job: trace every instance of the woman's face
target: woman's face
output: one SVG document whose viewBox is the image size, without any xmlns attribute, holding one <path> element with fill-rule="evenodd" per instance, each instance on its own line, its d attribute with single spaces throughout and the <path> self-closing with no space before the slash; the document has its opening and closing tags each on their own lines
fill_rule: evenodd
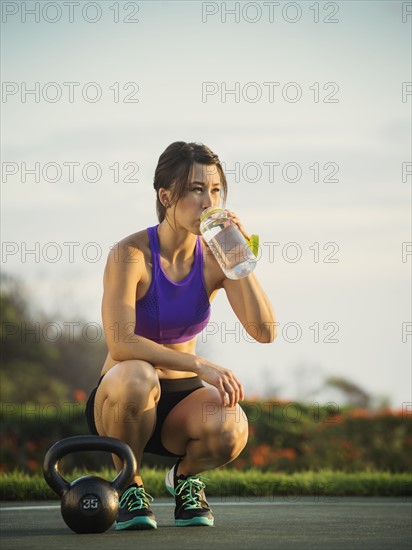
<svg viewBox="0 0 412 550">
<path fill-rule="evenodd" d="M 172 225 L 175 217 L 176 229 L 180 227 L 185 229 L 190 232 L 199 235 L 200 233 L 200 219 L 204 210 L 210 207 L 220 207 L 222 185 L 219 171 L 215 165 L 203 165 L 194 162 L 190 181 L 185 192 L 179 201 L 167 211 L 170 213 L 169 219 Z"/>
</svg>

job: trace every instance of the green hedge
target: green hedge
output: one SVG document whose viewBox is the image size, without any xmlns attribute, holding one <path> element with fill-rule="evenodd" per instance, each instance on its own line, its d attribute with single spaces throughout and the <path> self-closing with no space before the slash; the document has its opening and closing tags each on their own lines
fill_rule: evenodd
<svg viewBox="0 0 412 550">
<path fill-rule="evenodd" d="M 325 501 L 332 502 L 343 496 L 397 496 L 405 498 L 412 495 L 412 475 L 404 473 L 392 474 L 388 472 L 361 472 L 350 474 L 343 472 L 327 470 L 316 472 L 304 472 L 292 474 L 282 474 L 251 469 L 243 472 L 223 468 L 204 473 L 208 496 L 222 499 L 229 497 L 251 500 L 263 497 L 282 497 L 287 501 L 296 501 L 302 496 L 312 495 L 317 502 Z M 0 496 L 2 500 L 48 500 L 57 498 L 56 494 L 49 488 L 41 475 L 30 475 L 18 472 L 0 475 Z M 147 491 L 154 497 L 163 497 L 168 496 L 164 483 L 165 470 L 142 468 L 142 475 Z M 105 469 L 99 472 L 87 472 L 88 475 L 94 474 L 109 480 L 114 479 L 115 471 L 111 469 Z M 75 471 L 64 476 L 70 481 L 85 474 L 85 472 Z"/>
<path fill-rule="evenodd" d="M 252 467 L 263 471 L 292 473 L 328 469 L 346 472 L 368 471 L 412 472 L 412 416 L 400 411 L 386 409 L 377 411 L 348 408 L 340 410 L 334 403 L 323 407 L 294 402 L 270 401 L 243 402 L 242 406 L 249 420 L 249 439 L 248 444 L 237 460 L 228 466 L 233 469 L 246 470 Z M 52 403 L 42 406 L 34 404 L 8 404 L 3 406 L 0 412 L 1 471 L 8 472 L 17 469 L 27 473 L 40 472 L 45 452 L 53 443 L 62 438 L 89 433 L 84 415 L 84 403 Z M 64 459 L 68 467 L 98 470 L 112 465 L 110 456 L 106 453 L 77 453 Z M 145 455 L 144 464 L 153 467 L 166 467 L 174 460 L 153 455 Z M 213 410 L 207 409 L 205 414 L 213 414 Z"/>
<path fill-rule="evenodd" d="M 397 410 L 385 409 L 373 411 L 365 409 L 349 408 L 339 409 L 334 402 L 322 407 L 294 402 L 259 401 L 254 403 L 248 402 L 242 404 L 249 419 L 250 435 L 248 444 L 239 458 L 237 467 L 241 468 L 252 465 L 263 470 L 278 470 L 289 472 L 329 468 L 350 472 L 366 470 L 386 470 L 392 472 L 401 472 L 412 471 L 412 416 L 405 410 Z"/>
</svg>

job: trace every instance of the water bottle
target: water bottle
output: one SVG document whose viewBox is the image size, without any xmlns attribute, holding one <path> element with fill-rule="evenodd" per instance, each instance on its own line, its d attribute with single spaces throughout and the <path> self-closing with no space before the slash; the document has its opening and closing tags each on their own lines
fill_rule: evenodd
<svg viewBox="0 0 412 550">
<path fill-rule="evenodd" d="M 205 241 L 215 257 L 226 276 L 230 279 L 240 279 L 247 276 L 255 269 L 257 260 L 250 248 L 246 240 L 236 225 L 230 219 L 227 212 L 224 209 L 212 207 L 205 210 L 200 220 L 200 230 Z"/>
</svg>

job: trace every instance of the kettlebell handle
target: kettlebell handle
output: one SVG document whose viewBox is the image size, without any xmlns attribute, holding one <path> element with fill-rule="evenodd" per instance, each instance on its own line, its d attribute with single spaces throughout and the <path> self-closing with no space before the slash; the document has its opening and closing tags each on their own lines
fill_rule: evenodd
<svg viewBox="0 0 412 550">
<path fill-rule="evenodd" d="M 110 484 L 119 492 L 123 491 L 132 481 L 137 468 L 137 464 L 134 454 L 128 445 L 115 438 L 92 435 L 86 435 L 84 436 L 74 436 L 56 442 L 46 453 L 43 465 L 43 472 L 45 479 L 52 489 L 60 496 L 70 488 L 70 483 L 59 473 L 58 466 L 59 460 L 69 453 L 81 451 L 106 451 L 116 454 L 123 462 L 122 469 Z"/>
</svg>

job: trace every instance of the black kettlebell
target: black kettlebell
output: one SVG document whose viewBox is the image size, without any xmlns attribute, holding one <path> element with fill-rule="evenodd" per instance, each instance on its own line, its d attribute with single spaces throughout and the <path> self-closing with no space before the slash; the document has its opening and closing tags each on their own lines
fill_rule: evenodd
<svg viewBox="0 0 412 550">
<path fill-rule="evenodd" d="M 91 435 L 70 437 L 57 442 L 46 453 L 43 465 L 43 473 L 46 481 L 49 485 L 61 498 L 61 514 L 68 527 L 78 533 L 99 533 L 108 530 L 116 519 L 119 503 L 119 494 L 131 484 L 135 475 L 137 467 L 135 456 L 129 446 L 114 438 Z M 97 476 L 84 476 L 70 483 L 61 476 L 58 469 L 59 460 L 69 453 L 88 450 L 107 451 L 115 454 L 121 458 L 123 462 L 122 469 L 111 483 Z"/>
</svg>

